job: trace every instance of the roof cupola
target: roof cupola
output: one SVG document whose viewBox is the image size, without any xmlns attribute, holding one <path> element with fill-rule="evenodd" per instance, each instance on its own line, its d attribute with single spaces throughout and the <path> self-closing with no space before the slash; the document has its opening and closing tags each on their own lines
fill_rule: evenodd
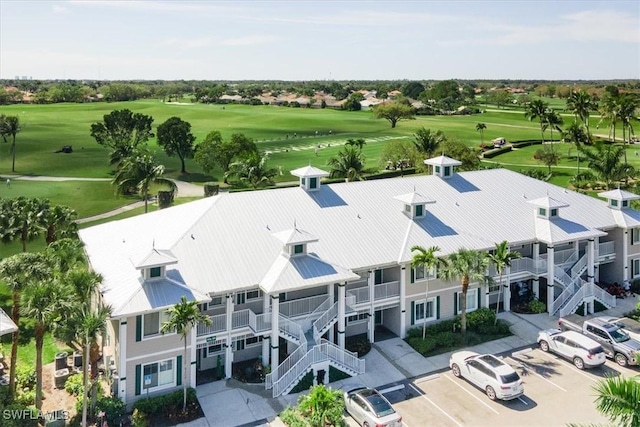
<svg viewBox="0 0 640 427">
<path fill-rule="evenodd" d="M 305 231 L 299 229 L 294 220 L 294 227 L 295 228 L 272 234 L 272 235 L 283 243 L 283 253 L 293 256 L 305 255 L 307 252 L 307 245 L 310 243 L 317 242 L 319 239 L 315 236 Z"/>
<path fill-rule="evenodd" d="M 560 201 L 548 196 L 529 201 L 527 203 L 534 205 L 536 209 L 536 216 L 540 218 L 553 219 L 559 217 L 559 210 L 564 207 L 570 206 L 567 203 Z"/>
<path fill-rule="evenodd" d="M 616 189 L 605 192 L 598 193 L 598 196 L 607 199 L 608 206 L 612 209 L 620 210 L 624 209 L 629 208 L 632 200 L 640 199 L 640 195 L 619 189 Z"/>
<path fill-rule="evenodd" d="M 424 160 L 424 164 L 432 166 L 433 170 L 433 175 L 439 176 L 440 178 L 447 179 L 453 175 L 454 171 L 454 167 L 459 166 L 463 163 L 455 159 L 442 155 L 437 157 L 429 159 Z"/>
<path fill-rule="evenodd" d="M 178 260 L 170 250 L 163 250 L 153 247 L 151 251 L 144 256 L 137 260 L 131 260 L 135 268 L 142 272 L 143 279 L 153 279 L 165 277 L 166 271 L 166 267 L 169 265 L 177 264 Z"/>
<path fill-rule="evenodd" d="M 422 218 L 426 215 L 426 205 L 429 204 L 435 203 L 435 201 L 417 192 L 416 193 L 415 187 L 413 192 L 398 196 L 393 198 L 404 203 L 404 214 L 413 219 Z"/>
<path fill-rule="evenodd" d="M 308 166 L 296 169 L 290 172 L 292 176 L 296 176 L 300 178 L 300 187 L 307 191 L 307 192 L 319 190 L 321 185 L 321 177 L 329 177 L 330 173 L 310 165 Z"/>
</svg>

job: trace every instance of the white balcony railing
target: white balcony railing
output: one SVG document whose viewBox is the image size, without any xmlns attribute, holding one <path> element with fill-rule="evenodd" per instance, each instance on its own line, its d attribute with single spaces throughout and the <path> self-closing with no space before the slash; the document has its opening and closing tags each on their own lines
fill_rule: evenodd
<svg viewBox="0 0 640 427">
<path fill-rule="evenodd" d="M 359 359 L 357 353 L 342 349 L 336 345 L 324 339 L 320 339 L 320 345 L 326 345 L 326 351 L 331 361 L 335 363 L 340 364 L 358 374 L 361 374 L 365 372 L 365 359 Z"/>
<path fill-rule="evenodd" d="M 323 333 L 327 326 L 328 326 L 336 319 L 338 312 L 338 303 L 336 302 L 321 316 L 313 323 L 313 335 L 315 340 L 318 340 Z"/>
<path fill-rule="evenodd" d="M 593 285 L 593 294 L 595 298 L 599 299 L 602 303 L 606 305 L 610 308 L 616 307 L 616 297 L 610 294 L 603 289 L 596 285 Z"/>
<path fill-rule="evenodd" d="M 303 346 L 302 344 L 283 361 L 279 364 L 277 368 L 270 373 L 265 376 L 265 388 L 270 390 L 273 386 L 273 379 L 275 376 L 276 381 L 284 376 L 307 352 L 307 347 L 306 342 Z"/>
<path fill-rule="evenodd" d="M 571 271 L 571 276 L 574 281 L 585 271 L 587 267 L 587 264 L 588 258 L 586 253 L 580 260 L 574 264 L 570 271 Z"/>
<path fill-rule="evenodd" d="M 381 284 L 375 285 L 374 292 L 374 296 L 375 300 L 385 299 L 390 297 L 399 296 L 400 292 L 399 281 L 395 281 L 393 282 L 389 282 Z"/>
<path fill-rule="evenodd" d="M 279 303 L 279 312 L 284 315 L 291 318 L 310 314 L 328 298 L 327 294 L 314 296 L 287 301 Z"/>
<path fill-rule="evenodd" d="M 355 296 L 355 304 L 370 302 L 370 297 L 368 285 L 363 287 L 359 287 L 354 289 L 347 290 L 346 294 L 351 295 Z"/>
<path fill-rule="evenodd" d="M 610 242 L 605 242 L 599 243 L 599 244 L 596 249 L 597 249 L 597 253 L 596 258 L 603 257 L 611 255 L 615 255 L 615 242 L 613 241 L 608 241 Z"/>
<path fill-rule="evenodd" d="M 197 336 L 209 335 L 225 331 L 227 330 L 226 314 L 222 314 L 218 315 L 209 316 L 212 322 L 211 325 L 206 325 L 201 323 L 197 325 Z"/>
</svg>

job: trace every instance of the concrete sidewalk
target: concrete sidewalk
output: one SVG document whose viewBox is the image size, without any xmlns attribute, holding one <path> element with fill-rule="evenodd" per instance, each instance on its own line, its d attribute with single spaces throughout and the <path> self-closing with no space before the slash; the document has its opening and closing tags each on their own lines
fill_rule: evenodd
<svg viewBox="0 0 640 427">
<path fill-rule="evenodd" d="M 214 382 L 197 387 L 197 394 L 206 417 L 189 423 L 181 424 L 180 427 L 255 426 L 283 426 L 277 416 L 286 407 L 295 405 L 301 393 L 272 398 L 269 390 L 265 390 L 263 384 L 246 384 L 233 380 Z M 332 388 L 345 390 L 360 386 L 372 387 L 382 389 L 447 369 L 451 352 L 427 358 L 414 351 L 406 342 L 399 338 L 391 338 L 374 344 L 370 352 L 364 356 L 366 367 L 366 374 L 331 383 Z M 480 353 L 498 354 L 535 345 L 538 332 L 542 330 L 557 327 L 559 317 L 546 314 L 523 315 L 510 312 L 502 312 L 497 317 L 510 324 L 510 329 L 514 335 L 468 348 L 466 349 Z M 620 316 L 636 308 L 639 298 L 617 299 L 617 307 L 588 317 L 604 315 L 611 316 Z"/>
</svg>

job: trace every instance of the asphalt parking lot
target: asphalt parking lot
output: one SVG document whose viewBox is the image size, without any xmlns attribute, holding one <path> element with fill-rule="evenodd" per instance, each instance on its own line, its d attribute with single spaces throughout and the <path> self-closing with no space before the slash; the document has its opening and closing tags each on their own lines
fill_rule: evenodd
<svg viewBox="0 0 640 427">
<path fill-rule="evenodd" d="M 638 368 L 623 368 L 608 360 L 604 367 L 581 371 L 574 367 L 572 363 L 553 354 L 534 348 L 503 355 L 505 362 L 514 367 L 524 381 L 525 394 L 520 398 L 510 401 L 490 401 L 482 391 L 463 379 L 456 378 L 449 370 L 381 390 L 397 411 L 401 413 L 405 427 L 432 426 L 565 426 L 569 423 L 606 423 L 607 419 L 598 414 L 594 404 L 595 396 L 591 386 L 608 375 L 638 376 Z M 354 420 L 348 417 L 349 426 L 357 425 Z"/>
</svg>

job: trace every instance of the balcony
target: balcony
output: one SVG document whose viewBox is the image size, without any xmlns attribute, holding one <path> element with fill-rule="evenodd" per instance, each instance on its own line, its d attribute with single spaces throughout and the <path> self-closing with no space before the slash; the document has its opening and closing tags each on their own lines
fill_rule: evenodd
<svg viewBox="0 0 640 427">
<path fill-rule="evenodd" d="M 615 241 L 604 242 L 600 243 L 596 248 L 596 254 L 595 259 L 600 262 L 612 261 L 616 258 L 615 245 Z"/>
<path fill-rule="evenodd" d="M 279 311 L 282 315 L 292 318 L 301 316 L 305 316 L 313 312 L 328 298 L 327 294 L 320 295 L 281 302 L 279 305 Z"/>
<path fill-rule="evenodd" d="M 374 290 L 374 301 L 382 300 L 399 296 L 400 294 L 400 288 L 399 281 L 393 281 L 375 285 Z M 347 295 L 353 298 L 353 302 L 352 305 L 356 305 L 370 302 L 370 292 L 368 286 L 363 286 L 353 289 L 347 290 Z"/>
</svg>

